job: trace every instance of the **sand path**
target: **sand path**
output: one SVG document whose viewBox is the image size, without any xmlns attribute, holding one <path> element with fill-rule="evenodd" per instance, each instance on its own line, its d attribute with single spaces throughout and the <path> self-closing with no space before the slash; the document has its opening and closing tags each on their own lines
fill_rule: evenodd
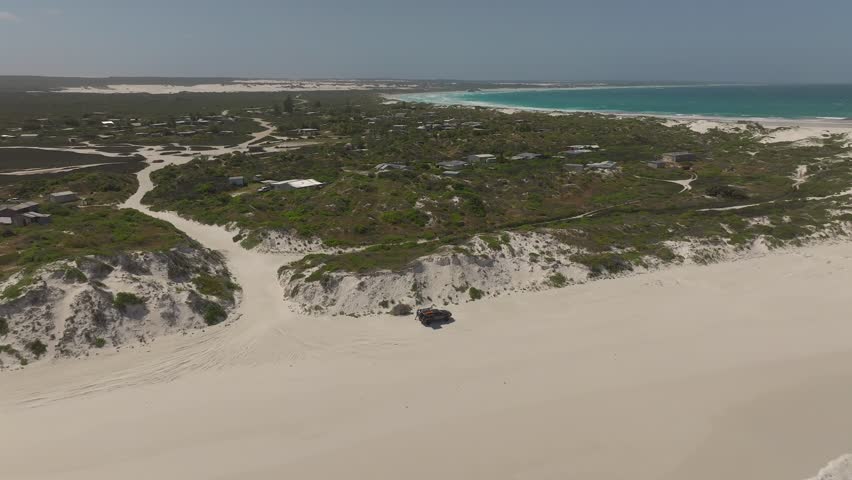
<svg viewBox="0 0 852 480">
<path fill-rule="evenodd" d="M 4 477 L 19 479 L 217 479 L 316 478 L 424 479 L 445 478 L 702 480 L 706 479 L 797 480 L 808 478 L 852 446 L 852 325 L 847 318 L 852 306 L 852 244 L 825 245 L 713 266 L 689 266 L 544 292 L 519 294 L 452 307 L 458 321 L 438 330 L 422 328 L 413 319 L 384 316 L 357 318 L 304 317 L 288 311 L 273 273 L 289 257 L 243 251 L 222 228 L 197 224 L 168 213 L 150 212 L 225 254 L 244 291 L 239 320 L 194 334 L 165 337 L 143 348 L 7 372 L 0 381 L 0 460 Z M 154 164 L 139 173 L 140 190 L 125 206 L 149 212 L 138 201 L 150 184 L 150 172 L 164 164 Z M 836 471 L 849 476 L 848 459 L 837 459 Z"/>
<path fill-rule="evenodd" d="M 800 186 L 806 182 L 808 178 L 807 171 L 808 173 L 808 169 L 807 165 L 799 165 L 794 173 L 790 178 L 794 181 L 793 188 L 795 190 L 799 190 Z"/>
<path fill-rule="evenodd" d="M 698 179 L 698 175 L 693 172 L 689 179 L 679 180 L 656 179 L 647 177 L 636 176 L 636 178 L 655 181 L 660 181 L 675 184 L 680 186 L 683 188 L 677 193 L 683 193 L 692 190 L 691 183 Z"/>
</svg>

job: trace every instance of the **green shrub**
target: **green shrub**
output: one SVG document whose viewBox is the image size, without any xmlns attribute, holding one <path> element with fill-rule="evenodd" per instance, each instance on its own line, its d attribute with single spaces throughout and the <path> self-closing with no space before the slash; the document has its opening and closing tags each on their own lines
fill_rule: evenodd
<svg viewBox="0 0 852 480">
<path fill-rule="evenodd" d="M 27 344 L 27 349 L 34 354 L 37 358 L 44 354 L 47 350 L 47 346 L 39 339 L 34 341 Z"/>
<path fill-rule="evenodd" d="M 93 345 L 97 348 L 103 348 L 106 344 L 106 340 L 103 338 L 99 337 L 94 340 Z"/>
<path fill-rule="evenodd" d="M 595 254 L 591 255 L 581 255 L 575 256 L 571 259 L 588 267 L 590 271 L 590 276 L 595 277 L 607 274 L 615 274 L 626 271 L 630 271 L 634 268 L 631 263 L 618 255 L 612 254 Z"/>
<path fill-rule="evenodd" d="M 0 317 L 0 336 L 4 336 L 8 334 L 9 330 L 8 322 L 7 319 Z"/>
<path fill-rule="evenodd" d="M 202 315 L 207 325 L 213 326 L 222 322 L 227 318 L 227 314 L 223 307 L 218 304 L 210 302 L 205 308 Z"/>
<path fill-rule="evenodd" d="M 397 316 L 403 316 L 408 315 L 412 313 L 412 306 L 405 304 L 401 303 L 394 306 L 390 311 L 391 314 Z"/>
<path fill-rule="evenodd" d="M 380 217 L 382 221 L 395 225 L 413 225 L 423 227 L 429 222 L 429 216 L 417 209 L 408 209 L 406 210 L 394 210 L 383 212 Z"/>
<path fill-rule="evenodd" d="M 127 307 L 134 305 L 140 305 L 145 303 L 144 299 L 132 293 L 128 292 L 120 292 L 115 295 L 113 300 L 113 304 L 119 311 L 124 312 L 126 311 Z"/>
<path fill-rule="evenodd" d="M 484 296 L 484 292 L 474 287 L 470 287 L 468 291 L 469 297 L 473 300 L 475 301 L 480 299 Z"/>
<path fill-rule="evenodd" d="M 62 271 L 64 278 L 78 283 L 82 283 L 87 281 L 87 277 L 80 269 L 66 266 Z"/>
<path fill-rule="evenodd" d="M 743 200 L 749 198 L 747 193 L 738 188 L 727 185 L 717 185 L 707 188 L 707 195 L 711 196 L 737 200 Z"/>
<path fill-rule="evenodd" d="M 5 288 L 0 296 L 4 300 L 15 300 L 23 294 L 26 287 L 34 283 L 35 279 L 32 275 L 27 274 L 22 276 L 16 283 Z"/>
<path fill-rule="evenodd" d="M 548 277 L 548 284 L 555 288 L 559 288 L 564 287 L 567 283 L 567 279 L 562 273 L 558 272 L 553 274 Z"/>
<path fill-rule="evenodd" d="M 232 302 L 234 301 L 234 292 L 238 287 L 232 282 L 230 278 L 205 274 L 201 274 L 196 277 L 193 280 L 198 292 L 207 295 L 212 296 Z"/>
<path fill-rule="evenodd" d="M 502 235 L 500 238 L 490 235 L 481 235 L 480 238 L 490 249 L 495 250 L 501 250 L 504 243 Z"/>
</svg>

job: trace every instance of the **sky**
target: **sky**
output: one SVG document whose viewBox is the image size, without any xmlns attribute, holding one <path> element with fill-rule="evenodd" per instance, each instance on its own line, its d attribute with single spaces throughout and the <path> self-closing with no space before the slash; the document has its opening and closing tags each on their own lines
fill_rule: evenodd
<svg viewBox="0 0 852 480">
<path fill-rule="evenodd" d="M 0 0 L 0 75 L 107 76 L 199 76 L 261 78 L 387 78 L 544 81 L 710 81 L 790 83 L 852 83 L 852 0 L 453 0 Z"/>
</svg>

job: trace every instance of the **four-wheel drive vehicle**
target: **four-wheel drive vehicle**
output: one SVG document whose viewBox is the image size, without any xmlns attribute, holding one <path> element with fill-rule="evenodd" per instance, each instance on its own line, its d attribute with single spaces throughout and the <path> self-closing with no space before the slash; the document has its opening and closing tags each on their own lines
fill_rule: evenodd
<svg viewBox="0 0 852 480">
<path fill-rule="evenodd" d="M 446 322 L 452 318 L 452 314 L 451 311 L 432 308 L 425 308 L 416 310 L 416 317 L 424 326 L 428 326 L 435 322 Z"/>
</svg>

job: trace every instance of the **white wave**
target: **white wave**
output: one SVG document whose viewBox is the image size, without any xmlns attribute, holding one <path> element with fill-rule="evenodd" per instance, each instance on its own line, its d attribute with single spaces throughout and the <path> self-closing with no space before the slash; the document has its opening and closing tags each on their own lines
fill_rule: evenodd
<svg viewBox="0 0 852 480">
<path fill-rule="evenodd" d="M 852 454 L 847 454 L 834 459 L 818 472 L 816 476 L 812 477 L 806 480 L 852 480 Z"/>
</svg>

